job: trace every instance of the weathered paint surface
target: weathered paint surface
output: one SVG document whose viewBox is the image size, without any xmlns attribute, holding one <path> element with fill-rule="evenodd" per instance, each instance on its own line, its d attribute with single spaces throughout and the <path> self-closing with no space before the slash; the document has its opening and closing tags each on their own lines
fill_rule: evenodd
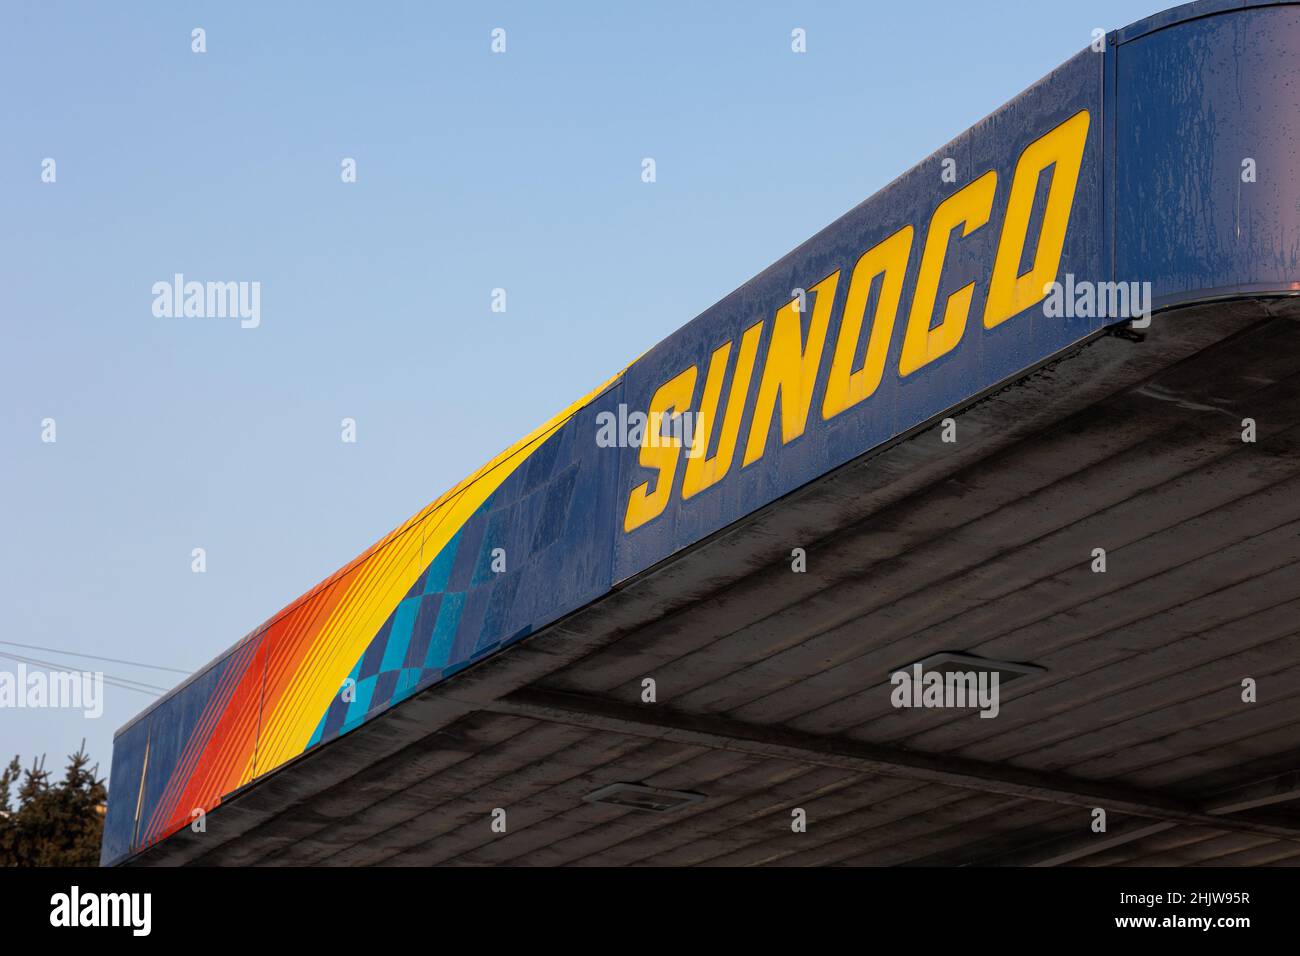
<svg viewBox="0 0 1300 956">
<path fill-rule="evenodd" d="M 1105 52 L 1083 52 L 685 326 L 609 382 L 514 446 L 275 617 L 118 733 L 102 859 L 113 864 L 188 824 L 194 810 L 211 811 L 229 794 L 425 688 L 599 598 L 614 586 L 799 487 L 1076 345 L 1117 321 L 1114 315 L 1046 315 L 1039 282 L 1073 276 L 1076 282 L 1150 281 L 1156 307 L 1223 296 L 1300 291 L 1300 6 L 1213 1 L 1178 8 L 1109 35 Z M 709 444 L 697 458 L 677 447 L 609 448 L 596 444 L 604 414 L 617 416 L 630 411 L 691 412 Z M 944 159 L 955 160 L 955 179 L 944 181 Z M 1241 177 L 1246 159 L 1253 160 L 1254 183 Z"/>
</svg>

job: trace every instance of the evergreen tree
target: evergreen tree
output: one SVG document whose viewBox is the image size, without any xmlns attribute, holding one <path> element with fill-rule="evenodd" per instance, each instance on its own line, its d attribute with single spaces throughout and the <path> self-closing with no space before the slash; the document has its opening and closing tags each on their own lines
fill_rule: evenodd
<svg viewBox="0 0 1300 956">
<path fill-rule="evenodd" d="M 17 824 L 13 817 L 13 807 L 11 801 L 12 786 L 21 778 L 21 767 L 19 759 L 16 755 L 0 774 L 0 865 L 14 865 L 17 857 Z"/>
<path fill-rule="evenodd" d="M 0 866 L 94 866 L 98 864 L 106 791 L 103 781 L 97 777 L 97 767 L 90 767 L 83 740 L 79 750 L 70 756 L 66 773 L 61 781 L 51 783 L 51 774 L 43 768 L 43 760 L 24 771 L 17 756 L 0 774 Z M 12 805 L 11 799 L 15 782 L 17 786 L 17 805 Z"/>
</svg>

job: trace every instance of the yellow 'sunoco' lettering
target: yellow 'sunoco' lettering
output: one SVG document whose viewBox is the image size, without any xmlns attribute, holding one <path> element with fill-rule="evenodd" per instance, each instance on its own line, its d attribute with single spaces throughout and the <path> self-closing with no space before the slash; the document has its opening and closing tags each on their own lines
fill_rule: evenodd
<svg viewBox="0 0 1300 956">
<path fill-rule="evenodd" d="M 642 467 L 652 469 L 657 473 L 652 490 L 648 481 L 631 490 L 624 522 L 625 532 L 629 532 L 660 515 L 668 503 L 681 451 L 681 442 L 674 439 L 666 441 L 645 441 L 640 448 L 639 462 Z M 679 415 L 690 408 L 698 368 L 692 366 L 662 385 L 652 397 L 649 413 L 649 428 L 657 435 L 661 434 L 663 421 L 670 411 Z"/>
<path fill-rule="evenodd" d="M 777 312 L 742 465 L 748 465 L 760 458 L 764 452 L 778 395 L 781 403 L 781 442 L 787 444 L 804 433 L 830 317 L 839 275 L 838 270 L 808 290 L 815 296 L 807 341 L 803 341 L 800 316 L 795 299 Z"/>
<path fill-rule="evenodd" d="M 1056 279 L 1082 160 L 1090 114 L 1086 110 L 1078 113 L 1027 147 L 1018 159 L 990 284 L 983 321 L 985 328 L 992 328 L 1040 301 L 1046 294 L 1046 286 Z M 1054 165 L 1033 267 L 1023 275 L 1018 274 L 1026 240 L 1033 202 L 1042 170 Z"/>
<path fill-rule="evenodd" d="M 856 264 L 852 275 L 822 407 L 822 418 L 828 419 L 869 397 L 880 384 L 897 313 L 914 230 L 909 224 L 863 254 Z M 881 287 L 862 369 L 854 372 L 851 367 L 856 354 L 870 291 L 876 276 L 881 276 Z"/>
<path fill-rule="evenodd" d="M 1042 300 L 1058 272 L 1081 167 L 1090 118 L 1084 109 L 1027 146 L 1017 158 L 983 312 L 983 328 L 991 329 Z M 872 396 L 882 382 L 914 239 L 914 226 L 906 225 L 863 253 L 853 266 L 821 406 L 821 419 L 828 420 Z M 741 467 L 749 466 L 764 456 L 779 401 L 782 446 L 805 434 L 841 275 L 838 269 L 775 312 L 745 444 Z M 939 203 L 929 219 L 900 352 L 897 374 L 908 377 L 956 348 L 965 334 L 976 285 L 974 280 L 947 296 L 939 324 L 932 325 L 949 246 L 958 227 L 961 240 L 990 222 L 999 178 L 991 169 Z M 685 501 L 725 479 L 733 464 L 766 321 L 745 328 L 737 348 L 732 340 L 716 346 L 711 354 L 680 494 Z M 628 533 L 661 515 L 670 500 L 682 448 L 680 440 L 643 444 L 638 463 L 654 475 L 631 490 L 623 523 Z M 659 387 L 650 401 L 649 424 L 657 435 L 665 419 L 691 411 L 699 369 L 693 365 Z M 1052 174 L 1031 267 L 1020 274 L 1039 179 L 1050 166 Z M 880 287 L 861 369 L 854 369 L 871 292 L 878 280 Z M 729 367 L 732 377 L 714 447 L 714 435 Z M 803 329 L 804 299 L 813 299 L 806 337 Z"/>
<path fill-rule="evenodd" d="M 917 280 L 899 365 L 900 375 L 906 376 L 955 348 L 963 335 L 975 284 L 971 282 L 951 294 L 947 301 L 941 323 L 934 327 L 930 325 L 951 233 L 960 224 L 963 237 L 986 224 L 991 214 L 997 179 L 996 173 L 990 171 L 942 202 L 932 215 Z"/>
<path fill-rule="evenodd" d="M 692 448 L 682 486 L 682 499 L 688 499 L 721 480 L 729 471 L 734 455 L 763 325 L 760 321 L 744 331 L 716 451 L 712 457 L 706 457 L 712 438 L 713 427 L 732 344 L 729 340 L 713 352 L 707 375 Z"/>
</svg>

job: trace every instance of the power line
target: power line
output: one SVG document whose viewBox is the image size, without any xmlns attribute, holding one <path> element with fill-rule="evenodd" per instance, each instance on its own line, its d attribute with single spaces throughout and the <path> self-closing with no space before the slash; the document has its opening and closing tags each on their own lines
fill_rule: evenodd
<svg viewBox="0 0 1300 956">
<path fill-rule="evenodd" d="M 104 683 L 115 688 L 135 691 L 157 697 L 167 692 L 165 689 L 113 675 L 102 674 Z M 45 669 L 57 671 L 61 670 L 60 665 L 53 663 L 0 651 L 0 658 L 5 658 Z"/>
<path fill-rule="evenodd" d="M 102 674 L 104 682 L 121 689 L 132 690 L 156 696 L 166 693 L 169 689 L 116 675 Z M 0 650 L 0 658 L 5 658 L 40 667 L 57 670 L 62 669 L 62 665 L 55 662 L 50 662 L 18 655 Z"/>
<path fill-rule="evenodd" d="M 168 689 L 130 678 L 109 674 L 103 674 L 104 681 L 125 689 L 139 690 L 151 693 L 165 693 Z M 59 671 L 64 670 L 63 665 L 57 663 L 0 651 L 0 657 L 18 661 L 22 663 L 33 665 L 41 668 Z"/>
<path fill-rule="evenodd" d="M 77 652 L 46 646 L 26 644 L 16 642 L 0 640 L 0 645 L 30 649 L 102 661 L 166 671 L 187 676 L 194 672 L 185 670 L 135 661 L 95 655 L 81 652 Z"/>
</svg>

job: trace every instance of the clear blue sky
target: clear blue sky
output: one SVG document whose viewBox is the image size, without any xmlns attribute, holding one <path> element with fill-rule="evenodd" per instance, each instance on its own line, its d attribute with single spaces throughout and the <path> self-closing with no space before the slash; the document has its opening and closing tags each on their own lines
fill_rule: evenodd
<svg viewBox="0 0 1300 956">
<path fill-rule="evenodd" d="M 7 3 L 0 13 L 0 275 L 5 293 L 0 361 L 0 639 L 195 669 L 517 438 L 1086 45 L 1093 27 L 1116 28 L 1168 6 L 1160 0 L 690 3 Z M 152 698 L 109 687 L 104 717 L 92 722 L 71 711 L 0 710 L 0 756 L 48 753 L 56 767 L 83 737 L 106 774 L 113 732 Z M 261 282 L 261 327 L 242 330 L 235 321 L 154 318 L 152 284 L 179 272 L 193 279 Z M 168 685 L 177 677 L 105 663 L 104 671 Z M 340 442 L 342 418 L 357 419 L 357 444 Z M 191 573 L 192 548 L 207 549 L 208 573 Z M 492 28 L 507 30 L 507 53 L 489 52 Z M 492 288 L 507 289 L 507 313 L 489 311 Z M 807 30 L 808 53 L 790 52 L 792 28 Z M 342 158 L 357 159 L 358 182 L 340 182 Z M 206 29 L 207 53 L 191 53 L 191 28 Z M 657 160 L 657 183 L 641 182 L 642 158 Z M 41 443 L 42 419 L 57 420 L 57 443 Z M 41 183 L 41 161 L 56 159 L 57 183 Z"/>
</svg>

